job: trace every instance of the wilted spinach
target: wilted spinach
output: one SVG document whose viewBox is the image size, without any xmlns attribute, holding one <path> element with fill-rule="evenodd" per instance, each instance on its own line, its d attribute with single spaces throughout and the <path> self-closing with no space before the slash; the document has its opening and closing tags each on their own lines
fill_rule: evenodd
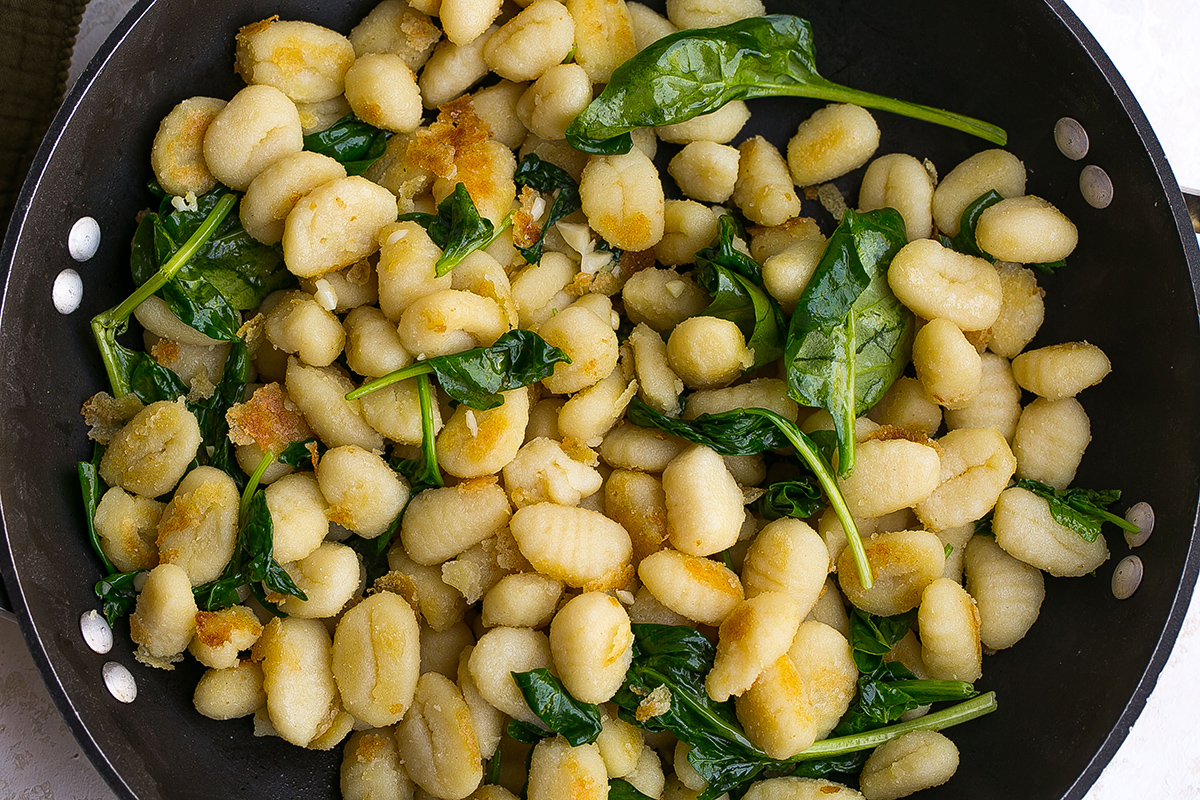
<svg viewBox="0 0 1200 800">
<path fill-rule="evenodd" d="M 386 132 L 360 120 L 351 113 L 339 119 L 329 129 L 303 136 L 303 149 L 331 157 L 342 164 L 348 175 L 362 175 L 385 153 L 388 136 Z"/>
<path fill-rule="evenodd" d="M 595 741 L 601 731 L 601 714 L 598 706 L 578 701 L 567 692 L 559 679 L 543 668 L 525 672 L 512 672 L 512 677 L 533 713 L 554 733 L 561 735 L 574 747 Z"/>
<path fill-rule="evenodd" d="M 158 293 L 182 321 L 214 338 L 228 340 L 234 338 L 241 323 L 236 311 L 254 309 L 268 293 L 294 283 L 294 277 L 284 268 L 278 248 L 267 246 L 252 238 L 242 227 L 238 215 L 232 213 L 224 218 L 213 233 Z M 144 215 L 134 236 L 130 267 L 135 284 L 140 285 L 152 278 L 157 271 L 204 222 L 227 190 L 219 188 L 196 198 L 195 209 L 173 207 L 169 196 L 164 198 L 158 212 Z"/>
<path fill-rule="evenodd" d="M 298 471 L 313 470 L 313 451 L 310 446 L 316 449 L 317 460 L 325 451 L 325 447 L 318 439 L 307 439 L 305 440 L 291 442 L 276 456 L 276 460 L 289 466 Z"/>
<path fill-rule="evenodd" d="M 609 781 L 608 800 L 653 800 L 655 799 L 641 792 L 628 782 L 622 779 L 613 778 Z"/>
<path fill-rule="evenodd" d="M 1120 499 L 1120 490 L 1093 490 L 1082 488 L 1059 490 L 1035 480 L 1022 478 L 1017 481 L 1017 487 L 1027 490 L 1047 500 L 1051 517 L 1059 524 L 1071 529 L 1087 542 L 1094 542 L 1100 534 L 1103 523 L 1108 522 L 1132 533 L 1138 532 L 1138 527 L 1125 519 L 1107 511 L 1108 507 Z"/>
<path fill-rule="evenodd" d="M 211 611 L 238 603 L 238 588 L 247 584 L 253 590 L 261 583 L 270 591 L 307 600 L 305 593 L 297 587 L 291 577 L 273 557 L 273 523 L 263 490 L 254 489 L 242 515 L 235 552 L 221 577 L 213 581 L 193 588 L 193 594 L 201 610 Z"/>
<path fill-rule="evenodd" d="M 651 408 L 636 396 L 627 407 L 628 420 L 636 425 L 660 429 L 691 442 L 705 445 L 722 455 L 751 455 L 790 444 L 818 480 L 847 536 L 847 544 L 853 556 L 861 584 L 867 589 L 873 585 L 872 574 L 856 526 L 835 479 L 832 469 L 813 441 L 792 422 L 769 410 L 760 408 L 737 409 L 717 414 L 702 414 L 694 420 L 683 420 L 665 416 Z"/>
<path fill-rule="evenodd" d="M 906 712 L 934 702 L 964 700 L 978 695 L 971 683 L 958 681 L 918 680 L 915 675 L 898 661 L 887 662 L 883 659 L 911 628 L 916 616 L 916 610 L 892 617 L 878 617 L 867 614 L 856 608 L 851 608 L 849 638 L 859 675 L 857 693 L 848 710 L 834 731 L 834 736 L 846 736 L 882 727 L 898 719 Z"/>
<path fill-rule="evenodd" d="M 125 331 L 131 314 L 144 300 L 157 292 L 174 277 L 212 236 L 236 204 L 238 199 L 234 193 L 223 193 L 203 221 L 180 247 L 154 272 L 143 280 L 137 290 L 118 305 L 94 317 L 91 322 L 91 327 L 103 360 L 114 397 L 121 397 L 130 392 L 130 372 L 145 355 L 125 349 L 116 342 L 116 336 Z M 146 237 L 134 235 L 135 256 L 132 260 L 135 270 L 141 265 L 159 263 L 156 255 L 153 259 L 136 256 L 139 241 L 144 244 Z"/>
<path fill-rule="evenodd" d="M 813 516 L 823 508 L 825 504 L 820 488 L 810 480 L 780 481 L 767 486 L 764 494 L 756 503 L 757 512 L 768 521 L 787 517 L 803 519 Z"/>
<path fill-rule="evenodd" d="M 455 400 L 477 410 L 488 410 L 504 403 L 500 393 L 537 382 L 552 374 L 555 363 L 571 361 L 563 351 L 550 345 L 532 331 L 516 329 L 504 334 L 492 345 L 421 361 L 369 382 L 347 394 L 345 399 L 353 400 L 391 384 L 421 375 L 435 374 L 442 389 Z"/>
<path fill-rule="evenodd" d="M 696 630 L 681 626 L 633 624 L 633 658 L 622 687 L 613 698 L 624 718 L 649 731 L 669 730 L 692 748 L 687 759 L 708 784 L 699 800 L 712 800 L 725 792 L 738 789 L 768 770 L 771 775 L 794 775 L 811 777 L 856 770 L 865 758 L 865 751 L 912 729 L 942 729 L 994 711 L 996 699 L 990 694 L 914 721 L 854 735 L 821 741 L 788 760 L 773 759 L 749 740 L 737 720 L 733 702 L 718 703 L 709 698 L 704 680 L 712 667 L 715 645 Z M 638 710 L 647 696 L 665 686 L 663 712 L 638 718 Z"/>
<path fill-rule="evenodd" d="M 137 594 L 134 584 L 138 576 L 147 570 L 137 570 L 129 572 L 111 572 L 95 584 L 94 592 L 101 601 L 101 612 L 110 626 L 113 626 L 118 618 L 128 615 L 136 606 Z"/>
<path fill-rule="evenodd" d="M 528 154 L 519 164 L 514 175 L 514 181 L 518 187 L 527 186 L 545 195 L 556 193 L 550 206 L 548 214 L 537 241 L 533 245 L 518 248 L 528 264 L 538 264 L 542 255 L 546 233 L 560 220 L 581 209 L 581 201 L 577 184 L 568 172 L 552 163 L 544 161 L 534 154 Z"/>
<path fill-rule="evenodd" d="M 745 337 L 747 346 L 754 354 L 753 369 L 773 361 L 783 353 L 785 323 L 781 308 L 762 286 L 761 267 L 752 258 L 734 248 L 734 241 L 738 234 L 738 224 L 730 214 L 721 217 L 719 233 L 713 243 L 697 252 L 695 274 L 698 282 L 713 298 L 712 303 L 700 314 L 735 322 Z"/>
<path fill-rule="evenodd" d="M 243 401 L 249 377 L 250 358 L 245 342 L 239 339 L 233 341 L 223 366 L 221 378 L 211 396 L 207 398 L 189 401 L 188 408 L 198 420 L 202 436 L 201 455 L 205 464 L 223 470 L 232 477 L 241 489 L 245 483 L 245 474 L 237 463 L 233 444 L 229 438 L 229 427 L 226 414 L 231 407 Z"/>
<path fill-rule="evenodd" d="M 895 209 L 886 208 L 861 214 L 848 210 L 835 232 L 793 312 L 785 349 L 785 364 L 790 395 L 802 405 L 824 408 L 831 414 L 838 437 L 838 475 L 845 477 L 854 469 L 854 420 L 877 402 L 904 370 L 909 358 L 914 326 L 914 316 L 898 301 L 887 284 L 887 270 L 893 257 L 908 242 L 903 219 Z"/>
<path fill-rule="evenodd" d="M 459 182 L 453 192 L 438 205 L 436 214 L 413 212 L 401 215 L 399 219 L 415 221 L 426 229 L 432 241 L 443 251 L 434 265 L 437 276 L 444 275 L 474 251 L 487 247 L 509 224 L 511 217 L 506 219 L 498 230 L 491 221 L 481 216 L 465 185 Z"/>
<path fill-rule="evenodd" d="M 94 521 L 96 510 L 103 495 L 108 488 L 97 472 L 105 449 L 103 445 L 96 444 L 91 461 L 81 461 L 77 463 L 77 470 L 83 501 L 89 540 L 94 551 L 100 560 L 107 574 L 116 573 L 116 569 L 101 547 Z"/>
<path fill-rule="evenodd" d="M 629 132 L 636 128 L 674 124 L 719 109 L 730 101 L 775 96 L 799 96 L 852 104 L 888 111 L 964 131 L 1003 146 L 1007 134 L 994 125 L 951 112 L 910 103 L 838 85 L 821 77 L 817 71 L 811 25 L 795 16 L 777 15 L 745 19 L 717 28 L 683 30 L 658 40 L 617 68 L 603 92 L 566 129 L 567 142 L 583 152 L 609 154 L 630 150 Z"/>
<path fill-rule="evenodd" d="M 752 455 L 787 446 L 790 442 L 772 419 L 748 413 L 749 409 L 738 409 L 720 413 L 701 415 L 692 420 L 669 417 L 653 409 L 640 398 L 635 396 L 627 408 L 628 421 L 640 427 L 654 428 L 707 447 L 722 455 Z"/>
</svg>

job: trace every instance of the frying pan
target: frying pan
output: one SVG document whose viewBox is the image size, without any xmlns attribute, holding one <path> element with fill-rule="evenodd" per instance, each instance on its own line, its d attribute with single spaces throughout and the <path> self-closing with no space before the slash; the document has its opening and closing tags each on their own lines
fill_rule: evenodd
<svg viewBox="0 0 1200 800">
<path fill-rule="evenodd" d="M 1146 499 L 1157 512 L 1157 531 L 1140 552 L 1147 575 L 1133 599 L 1119 603 L 1107 589 L 1112 567 L 1128 551 L 1119 535 L 1109 535 L 1113 558 L 1092 577 L 1049 581 L 1041 617 L 1022 643 L 987 660 L 980 688 L 997 691 L 1000 711 L 951 732 L 963 755 L 958 775 L 926 798 L 1081 798 L 1118 747 L 1148 697 L 1178 632 L 1200 565 L 1196 525 L 1200 443 L 1196 391 L 1200 383 L 1200 332 L 1193 282 L 1200 260 L 1182 198 L 1149 126 L 1120 77 L 1079 21 L 1057 0 L 995 0 L 989 2 L 844 0 L 834 3 L 769 3 L 812 20 L 821 72 L 835 81 L 988 119 L 1009 130 L 1009 148 L 1028 165 L 1030 191 L 1051 200 L 1080 227 L 1080 245 L 1062 272 L 1044 279 L 1048 319 L 1033 346 L 1084 339 L 1103 347 L 1115 366 L 1111 376 L 1082 395 L 1095 435 L 1075 485 L 1122 488 L 1129 503 Z M 106 384 L 86 322 L 130 291 L 126 269 L 135 211 L 147 206 L 148 152 L 157 123 L 178 100 L 198 93 L 229 98 L 241 85 L 231 70 L 234 29 L 275 13 L 347 31 L 374 2 L 224 0 L 219 6 L 199 0 L 145 0 L 125 19 L 67 98 L 42 146 L 18 201 L 2 253 L 8 276 L 0 316 L 0 498 L 7 541 L 2 572 L 30 649 L 61 712 L 99 771 L 123 798 L 336 798 L 339 752 L 307 753 L 273 738 L 254 738 L 248 721 L 217 723 L 195 714 L 190 697 L 200 671 L 193 661 L 168 672 L 141 667 L 132 658 L 126 623 L 118 623 L 115 649 L 105 657 L 86 649 L 79 632 L 79 615 L 96 604 L 90 590 L 100 568 L 88 547 L 73 466 L 90 451 L 77 411 L 83 400 Z M 958 133 L 880 113 L 881 152 L 904 152 L 932 160 L 943 173 L 987 144 Z M 86 287 L 82 309 L 60 317 L 49 299 L 55 274 L 71 265 L 65 242 L 73 221 L 86 214 L 98 219 L 103 235 L 98 255 L 79 268 Z M 752 131 L 782 143 L 820 103 L 802 100 L 757 101 Z M 1069 161 L 1056 150 L 1052 127 L 1064 115 L 1082 122 L 1092 146 L 1084 162 Z M 1115 186 L 1111 206 L 1095 210 L 1081 198 L 1077 177 L 1086 162 L 1102 166 Z M 131 667 L 139 685 L 138 701 L 123 706 L 105 692 L 100 667 L 110 659 Z M 842 181 L 849 191 L 861 176 L 861 170 Z"/>
</svg>

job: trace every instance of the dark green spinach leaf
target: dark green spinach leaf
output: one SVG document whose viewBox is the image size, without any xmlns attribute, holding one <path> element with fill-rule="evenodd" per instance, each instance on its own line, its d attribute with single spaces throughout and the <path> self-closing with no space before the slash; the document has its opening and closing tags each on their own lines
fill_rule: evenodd
<svg viewBox="0 0 1200 800">
<path fill-rule="evenodd" d="M 656 800 L 641 792 L 626 780 L 614 778 L 609 781 L 608 800 Z"/>
<path fill-rule="evenodd" d="M 477 410 L 488 410 L 504 403 L 500 393 L 538 382 L 552 374 L 556 363 L 571 361 L 563 351 L 548 344 L 535 333 L 521 328 L 504 333 L 492 346 L 476 348 L 454 354 L 434 357 L 395 371 L 370 382 L 347 394 L 346 399 L 352 400 L 395 382 L 430 373 L 435 374 L 442 389 L 455 400 Z"/>
<path fill-rule="evenodd" d="M 972 684 L 959 681 L 920 680 L 898 661 L 886 662 L 884 658 L 896 643 L 906 635 L 916 618 L 916 610 L 891 617 L 875 617 L 852 607 L 850 617 L 850 642 L 854 659 L 860 672 L 856 696 L 834 732 L 835 736 L 846 736 L 883 727 L 897 720 L 906 712 L 934 702 L 970 699 L 977 695 Z"/>
<path fill-rule="evenodd" d="M 1030 491 L 1047 501 L 1052 518 L 1059 524 L 1071 529 L 1087 542 L 1094 542 L 1100 534 L 1103 522 L 1109 522 L 1127 531 L 1135 533 L 1139 530 L 1137 526 L 1118 516 L 1107 511 L 1108 507 L 1120 499 L 1120 490 L 1093 490 L 1082 488 L 1059 490 L 1035 480 L 1022 478 L 1015 484 L 1020 488 Z"/>
<path fill-rule="evenodd" d="M 101 601 L 103 615 L 111 628 L 118 618 L 126 616 L 133 611 L 137 600 L 137 592 L 134 587 L 135 579 L 147 570 L 137 570 L 125 573 L 115 572 L 107 575 L 95 584 L 94 592 Z"/>
<path fill-rule="evenodd" d="M 77 471 L 83 500 L 87 528 L 91 545 L 102 564 L 106 574 L 117 573 L 116 569 L 101 547 L 100 540 L 95 527 L 95 513 L 101 499 L 107 488 L 98 471 L 106 447 L 97 444 L 94 449 L 92 461 L 81 461 L 77 463 Z"/>
<path fill-rule="evenodd" d="M 552 732 L 561 735 L 574 747 L 595 741 L 601 731 L 601 715 L 598 706 L 578 701 L 569 694 L 558 679 L 547 669 L 536 669 L 528 672 L 513 672 L 512 676 L 531 710 Z"/>
<path fill-rule="evenodd" d="M 555 736 L 553 732 L 522 720 L 511 719 L 507 724 L 506 731 L 509 737 L 520 743 L 528 745 L 535 745 L 543 739 Z"/>
<path fill-rule="evenodd" d="M 848 210 L 832 237 L 792 316 L 785 349 L 785 359 L 790 395 L 803 405 L 825 408 L 832 416 L 839 443 L 838 475 L 848 476 L 854 468 L 854 420 L 877 402 L 902 372 L 909 359 L 915 323 L 913 316 L 896 298 L 887 284 L 887 270 L 895 254 L 908 242 L 903 219 L 894 209 L 887 208 L 861 214 Z"/>
<path fill-rule="evenodd" d="M 307 439 L 305 440 L 292 442 L 288 445 L 276 456 L 276 460 L 289 466 L 298 471 L 310 471 L 314 470 L 313 459 L 313 452 L 309 446 L 315 447 L 317 459 L 325 452 L 326 448 L 318 439 Z"/>
<path fill-rule="evenodd" d="M 625 719 L 649 731 L 669 731 L 691 747 L 688 760 L 708 784 L 700 800 L 712 800 L 727 791 L 737 792 L 761 774 L 818 777 L 837 772 L 851 772 L 859 768 L 865 759 L 866 751 L 905 731 L 919 729 L 941 729 L 987 714 L 996 707 L 993 693 L 918 720 L 861 734 L 820 741 L 788 760 L 773 759 L 749 741 L 737 720 L 733 702 L 718 703 L 709 698 L 704 681 L 714 662 L 715 645 L 695 629 L 679 626 L 633 624 L 633 656 L 623 684 L 613 699 Z M 638 717 L 638 710 L 647 696 L 656 691 L 655 715 Z"/>
<path fill-rule="evenodd" d="M 747 346 L 754 354 L 753 370 L 771 362 L 783 354 L 785 323 L 781 308 L 762 286 L 761 267 L 751 258 L 734 248 L 734 240 L 738 233 L 737 223 L 730 214 L 721 217 L 718 237 L 711 245 L 697 252 L 695 273 L 698 282 L 713 298 L 712 303 L 700 314 L 735 322 L 746 339 Z"/>
<path fill-rule="evenodd" d="M 438 277 L 444 275 L 474 251 L 488 246 L 499 233 L 490 220 L 482 217 L 464 184 L 458 182 L 454 191 L 438 205 L 436 214 L 414 212 L 401 215 L 399 219 L 415 221 L 426 229 L 431 239 L 443 252 L 435 264 L 435 271 Z"/>
<path fill-rule="evenodd" d="M 193 594 L 200 610 L 211 611 L 240 603 L 238 589 L 245 584 L 266 602 L 265 593 L 257 585 L 261 583 L 273 592 L 307 600 L 305 593 L 297 587 L 291 577 L 273 557 L 273 524 L 263 490 L 255 490 L 250 497 L 240 528 L 234 555 L 220 578 L 193 588 Z"/>
<path fill-rule="evenodd" d="M 745 19 L 717 28 L 683 30 L 658 40 L 617 68 L 603 92 L 566 129 L 568 143 L 586 152 L 627 152 L 631 145 L 625 138 L 634 128 L 669 125 L 715 111 L 730 101 L 773 96 L 801 96 L 846 103 L 888 111 L 964 131 L 1003 146 L 1007 135 L 998 127 L 965 116 L 845 87 L 824 79 L 817 73 L 811 27 L 807 21 L 793 16 L 777 15 Z"/>
<path fill-rule="evenodd" d="M 279 250 L 256 241 L 243 230 L 237 214 L 228 214 L 158 292 L 181 321 L 214 338 L 228 340 L 235 338 L 241 322 L 237 311 L 255 308 L 269 292 L 294 284 L 295 278 L 284 268 Z M 134 282 L 140 286 L 155 275 L 202 225 L 228 191 L 220 188 L 196 198 L 196 210 L 173 208 L 170 197 L 164 198 L 159 211 L 143 217 L 134 236 L 131 263 Z"/>
<path fill-rule="evenodd" d="M 774 520 L 786 517 L 805 519 L 814 515 L 824 508 L 825 504 L 820 487 L 810 480 L 781 481 L 768 485 L 763 496 L 757 502 L 757 510 L 765 520 Z"/>
<path fill-rule="evenodd" d="M 246 345 L 241 339 L 234 339 L 224 363 L 221 378 L 211 396 L 206 399 L 190 401 L 188 406 L 199 422 L 202 438 L 201 453 L 205 464 L 223 470 L 233 478 L 240 488 L 244 488 L 246 477 L 236 459 L 234 444 L 229 439 L 229 426 L 226 415 L 232 406 L 243 401 L 249 378 L 250 357 Z"/>
<path fill-rule="evenodd" d="M 360 120 L 351 113 L 336 121 L 329 129 L 303 136 L 303 149 L 331 157 L 343 165 L 348 175 L 362 175 L 385 153 L 388 136 L 386 132 Z"/>
<path fill-rule="evenodd" d="M 544 161 L 534 154 L 528 154 L 519 164 L 514 175 L 514 181 L 518 187 L 528 186 L 544 195 L 556 193 L 550 207 L 537 242 L 530 246 L 518 248 L 528 264 L 535 264 L 539 262 L 543 251 L 546 233 L 560 220 L 581 209 L 581 201 L 577 184 L 569 173 L 551 162 Z"/>
<path fill-rule="evenodd" d="M 748 413 L 744 408 L 713 414 L 703 414 L 693 420 L 685 420 L 664 415 L 652 408 L 636 395 L 627 407 L 627 419 L 633 424 L 641 427 L 658 429 L 697 444 L 702 444 L 722 455 L 752 455 L 787 446 L 790 441 L 771 419 Z"/>
<path fill-rule="evenodd" d="M 259 489 L 251 499 L 247 516 L 239 535 L 239 548 L 243 557 L 242 573 L 247 583 L 261 583 L 272 592 L 294 596 L 301 600 L 307 600 L 305 593 L 298 588 L 291 577 L 273 557 L 273 524 L 264 491 Z"/>
</svg>

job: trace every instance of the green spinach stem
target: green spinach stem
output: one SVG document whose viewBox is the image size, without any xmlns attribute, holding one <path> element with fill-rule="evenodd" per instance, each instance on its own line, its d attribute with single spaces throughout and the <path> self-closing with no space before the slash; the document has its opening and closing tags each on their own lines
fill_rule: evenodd
<svg viewBox="0 0 1200 800">
<path fill-rule="evenodd" d="M 345 395 L 345 399 L 349 401 L 358 399 L 368 394 L 403 380 L 420 376 L 426 376 L 434 372 L 434 368 L 427 362 L 418 362 L 409 366 L 395 370 L 382 377 L 373 380 L 353 390 Z M 420 383 L 417 387 L 420 391 Z"/>
<path fill-rule="evenodd" d="M 791 762 L 800 762 L 830 757 L 873 748 L 905 733 L 917 730 L 940 730 L 972 720 L 992 712 L 998 707 L 995 692 L 988 692 L 979 696 L 944 710 L 928 714 L 917 719 L 861 733 L 819 741 L 807 749 L 787 760 Z"/>
<path fill-rule="evenodd" d="M 754 88 L 769 86 L 772 94 L 813 98 L 840 103 L 847 103 L 884 111 L 943 126 L 976 136 L 997 145 L 1004 146 L 1007 142 L 1007 132 L 998 126 L 975 118 L 949 111 L 872 93 L 829 82 L 821 82 L 802 86 L 791 84 L 759 84 Z"/>
<path fill-rule="evenodd" d="M 91 322 L 91 327 L 103 360 L 114 398 L 130 393 L 128 376 L 122 366 L 124 360 L 115 339 L 117 333 L 123 330 L 130 316 L 139 305 L 169 282 L 191 258 L 208 240 L 237 203 L 237 195 L 229 191 L 223 195 L 203 222 L 189 238 L 155 274 L 118 305 L 94 317 Z"/>
<path fill-rule="evenodd" d="M 245 525 L 251 501 L 261 481 L 262 476 L 266 471 L 276 460 L 276 454 L 268 450 L 263 453 L 254 470 L 249 477 L 241 498 L 239 510 L 239 529 Z"/>
<path fill-rule="evenodd" d="M 860 583 L 864 589 L 870 589 L 873 584 L 872 572 L 858 531 L 846 502 L 829 467 L 813 442 L 792 423 L 772 411 L 760 408 L 746 408 L 745 413 L 763 417 L 771 421 L 783 433 L 816 476 L 829 499 L 830 504 L 843 527 L 858 572 Z"/>
<path fill-rule="evenodd" d="M 441 475 L 436 453 L 436 443 L 433 416 L 433 401 L 431 383 L 428 373 L 422 373 L 417 376 L 418 399 L 420 404 L 422 431 L 422 449 L 426 467 L 426 479 L 434 482 L 438 486 L 444 486 L 444 480 Z"/>
</svg>

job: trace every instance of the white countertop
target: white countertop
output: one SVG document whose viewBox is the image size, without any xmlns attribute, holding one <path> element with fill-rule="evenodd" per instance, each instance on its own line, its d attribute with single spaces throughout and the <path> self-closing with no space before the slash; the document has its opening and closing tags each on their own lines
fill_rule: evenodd
<svg viewBox="0 0 1200 800">
<path fill-rule="evenodd" d="M 1200 70 L 1193 49 L 1200 30 L 1200 3 L 1195 0 L 1069 0 L 1069 4 L 1084 21 L 1122 72 L 1156 130 L 1181 186 L 1200 189 Z M 1085 800 L 1123 800 L 1141 796 L 1173 800 L 1200 797 L 1200 696 L 1195 677 L 1200 674 L 1200 601 L 1193 600 L 1174 650 L 1145 709 L 1120 749 Z M 112 800 L 114 796 L 84 757 L 49 698 L 14 622 L 0 618 L 0 800 Z M 133 0 L 92 0 L 85 16 L 70 76 L 73 81 Z"/>
</svg>

